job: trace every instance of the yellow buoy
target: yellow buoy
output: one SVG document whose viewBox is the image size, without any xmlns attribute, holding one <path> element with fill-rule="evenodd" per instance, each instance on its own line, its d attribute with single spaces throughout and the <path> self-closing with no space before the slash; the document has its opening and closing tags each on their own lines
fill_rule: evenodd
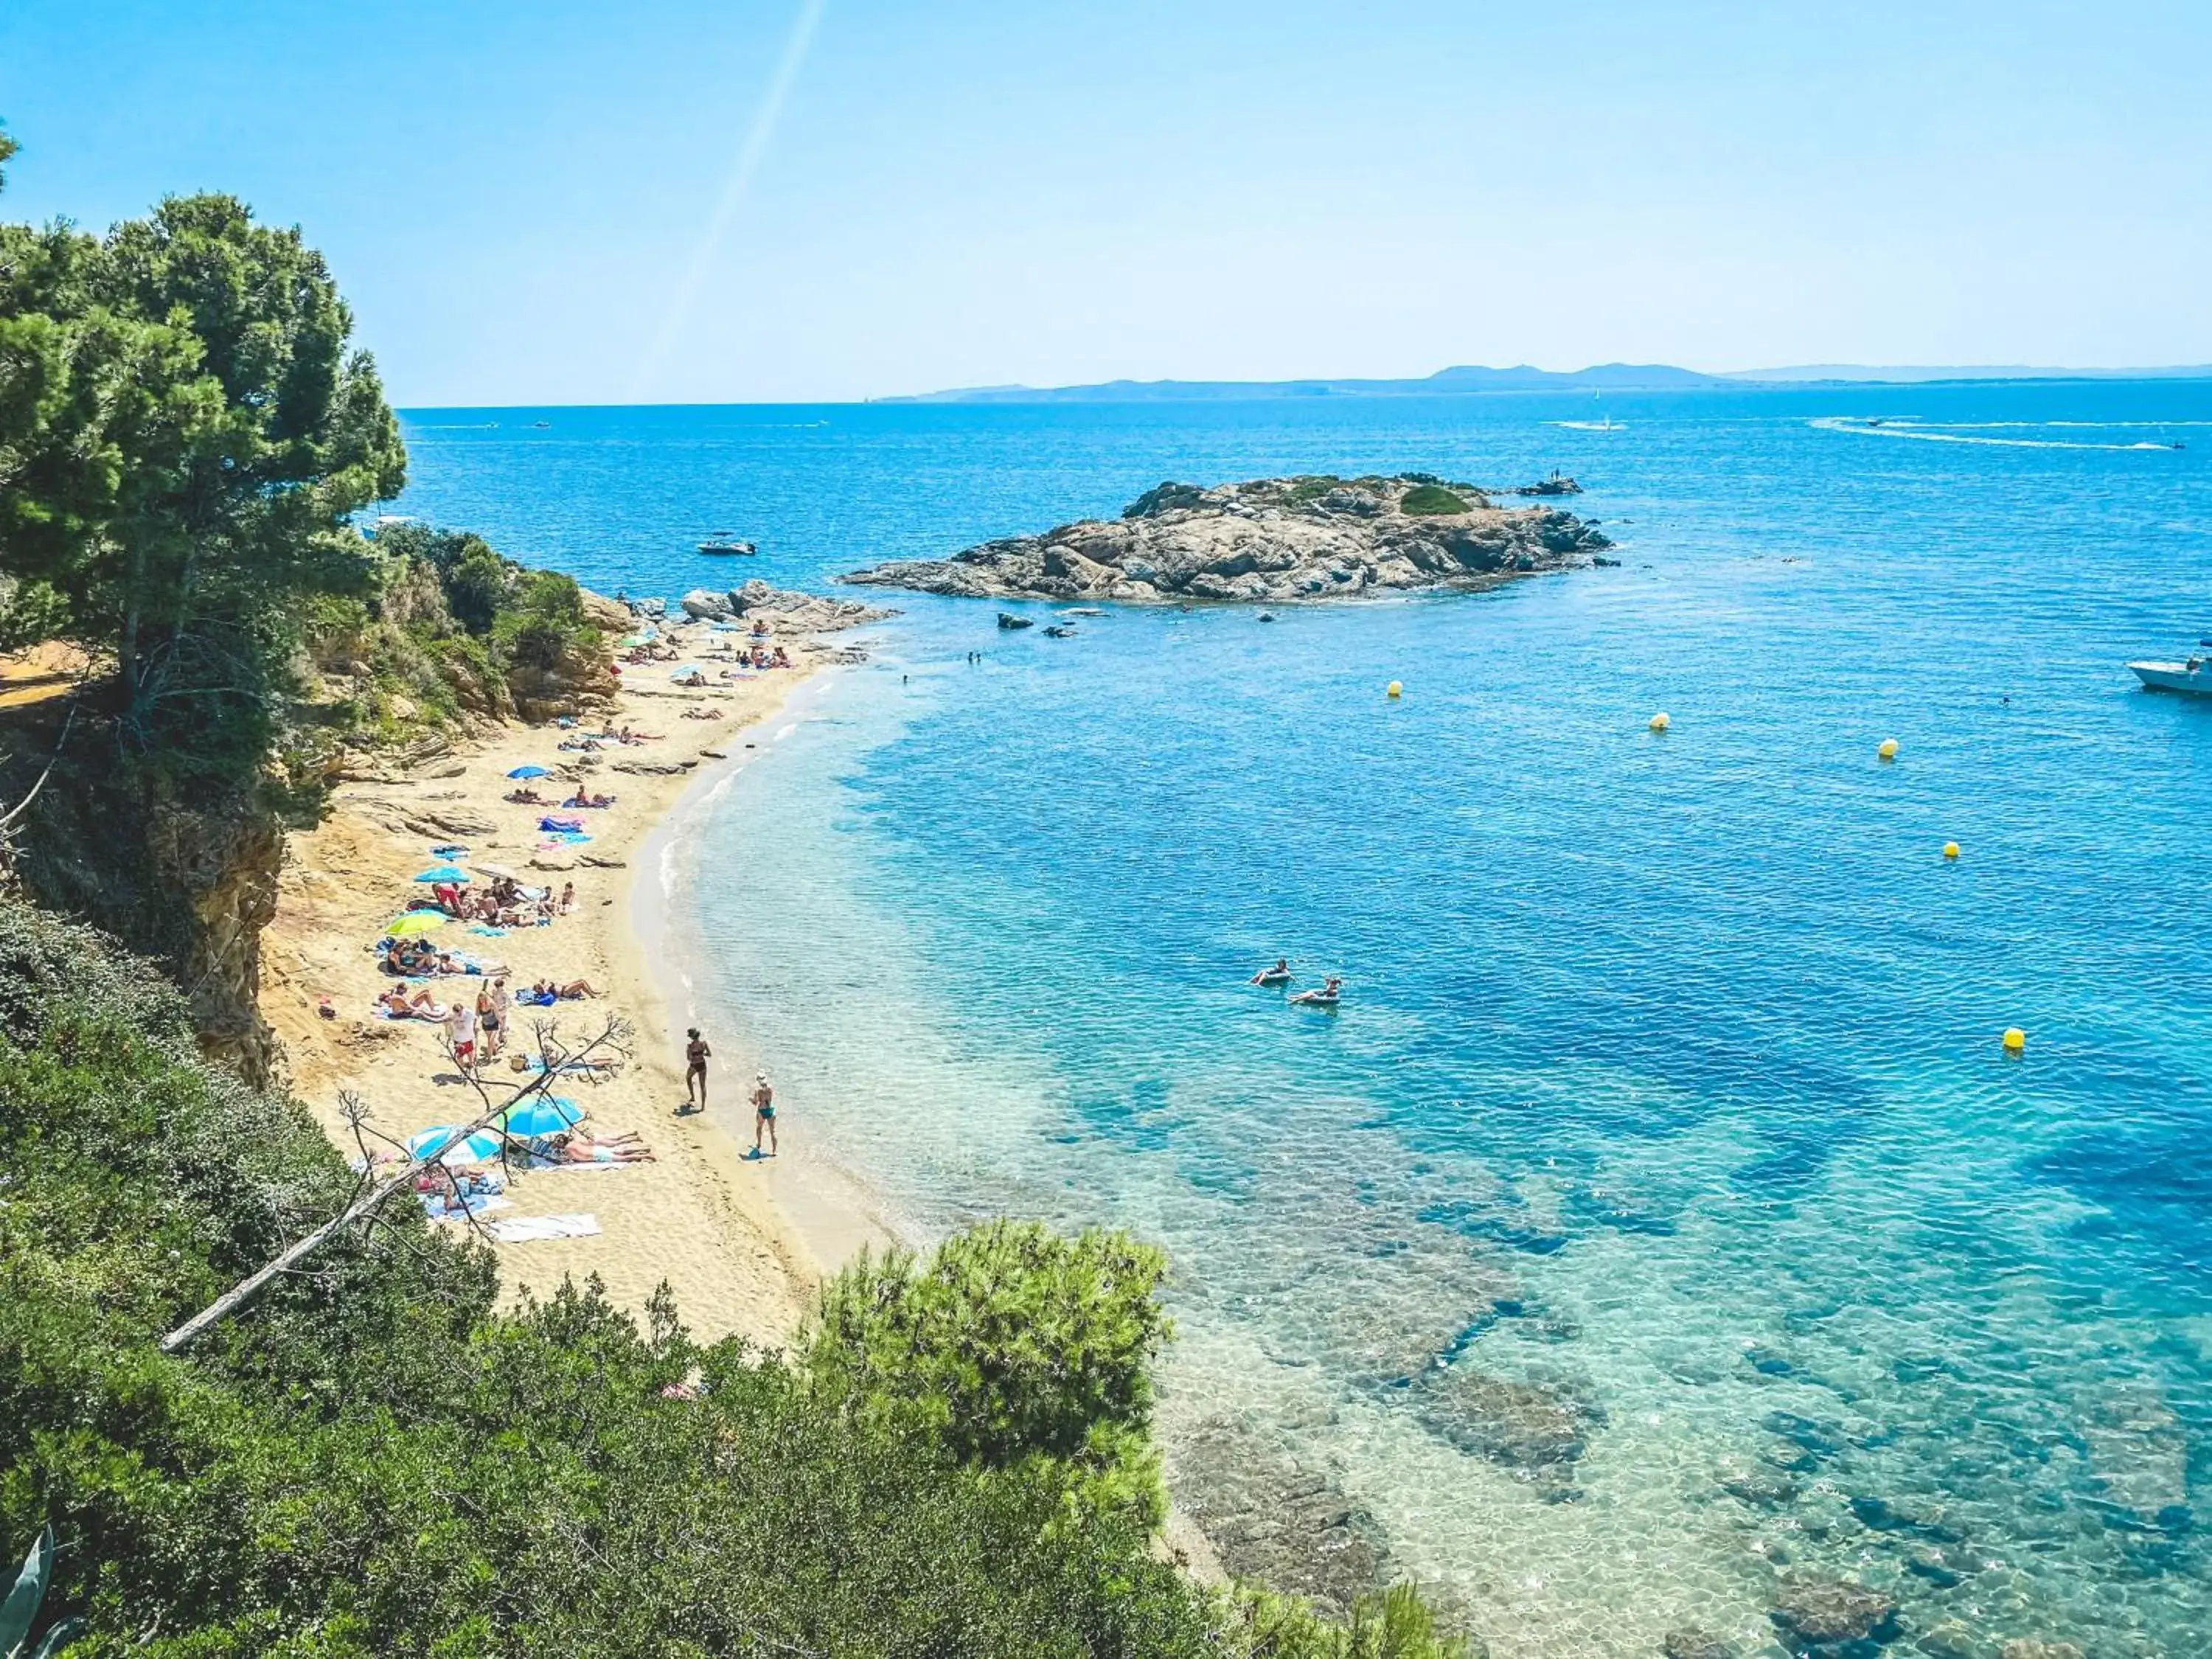
<svg viewBox="0 0 2212 1659">
<path fill-rule="evenodd" d="M 1885 762 L 1893 761 L 1899 751 L 1899 745 L 1894 738 L 1884 739 L 1878 746 L 1877 754 L 1879 758 Z"/>
<path fill-rule="evenodd" d="M 2002 1047 L 2007 1053 L 2017 1054 L 2024 1051 L 2026 1034 L 2020 1027 L 2008 1028 L 2003 1032 L 2002 1039 Z"/>
<path fill-rule="evenodd" d="M 1668 728 L 1670 722 L 1669 716 L 1664 712 L 1654 714 L 1649 723 L 1649 729 L 1656 733 L 1664 732 Z"/>
<path fill-rule="evenodd" d="M 1402 688 L 1401 682 L 1394 680 L 1389 684 L 1386 689 L 1386 696 L 1395 699 L 1401 697 Z"/>
<path fill-rule="evenodd" d="M 1942 856 L 1948 860 L 1955 860 L 1960 856 L 1960 845 L 1954 841 L 1945 842 L 1942 848 Z"/>
</svg>

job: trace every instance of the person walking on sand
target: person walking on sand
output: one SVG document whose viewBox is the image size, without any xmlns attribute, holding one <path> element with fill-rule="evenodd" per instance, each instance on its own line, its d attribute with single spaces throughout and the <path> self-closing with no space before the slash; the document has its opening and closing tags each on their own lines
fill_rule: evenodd
<svg viewBox="0 0 2212 1659">
<path fill-rule="evenodd" d="M 711 1056 L 711 1048 L 697 1028 L 688 1028 L 685 1052 L 687 1101 L 678 1113 L 686 1114 L 704 1110 L 707 1102 L 707 1061 Z"/>
<path fill-rule="evenodd" d="M 464 1073 L 474 1073 L 477 1027 L 477 1013 L 474 1003 L 464 996 L 456 999 L 448 1016 L 448 1025 L 453 1059 Z"/>
<path fill-rule="evenodd" d="M 765 1072 L 757 1073 L 757 1085 L 750 1099 L 756 1109 L 756 1142 L 752 1155 L 757 1158 L 763 1156 L 761 1144 L 763 1132 L 767 1139 L 767 1156 L 776 1156 L 777 1147 L 774 1091 Z"/>
</svg>

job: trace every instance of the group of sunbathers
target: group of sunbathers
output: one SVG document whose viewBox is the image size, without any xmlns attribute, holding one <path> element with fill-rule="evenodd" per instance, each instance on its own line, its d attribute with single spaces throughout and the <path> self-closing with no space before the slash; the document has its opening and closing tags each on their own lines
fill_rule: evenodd
<svg viewBox="0 0 2212 1659">
<path fill-rule="evenodd" d="M 574 908 L 574 886 L 569 883 L 557 901 L 550 888 L 529 888 L 507 877 L 496 877 L 483 889 L 466 887 L 457 882 L 435 884 L 432 888 L 432 905 L 412 908 L 434 908 L 454 920 L 477 921 L 497 927 L 519 927 L 546 924 Z"/>
<path fill-rule="evenodd" d="M 749 649 L 738 648 L 733 653 L 714 653 L 716 656 L 732 655 L 737 665 L 761 671 L 793 666 L 785 647 L 779 644 L 771 649 L 756 643 Z M 701 676 L 686 676 L 687 682 L 696 684 L 704 683 Z M 723 670 L 720 678 L 726 679 L 732 677 L 728 670 Z"/>
</svg>

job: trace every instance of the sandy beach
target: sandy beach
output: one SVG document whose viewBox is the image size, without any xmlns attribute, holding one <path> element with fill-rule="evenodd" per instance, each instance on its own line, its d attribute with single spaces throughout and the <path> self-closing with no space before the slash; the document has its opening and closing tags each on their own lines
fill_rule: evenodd
<svg viewBox="0 0 2212 1659">
<path fill-rule="evenodd" d="M 588 1214 L 599 1230 L 587 1236 L 495 1243 L 506 1297 L 550 1292 L 567 1276 L 597 1276 L 617 1304 L 635 1311 L 665 1280 L 694 1334 L 780 1343 L 798 1324 L 821 1273 L 872 1231 L 817 1170 L 796 1196 L 808 1225 L 796 1226 L 778 1188 L 792 1160 L 750 1158 L 753 1058 L 711 1030 L 710 1111 L 684 1116 L 683 1030 L 672 1018 L 654 872 L 672 811 L 743 762 L 762 736 L 761 721 L 833 655 L 827 644 L 784 637 L 796 665 L 687 690 L 670 685 L 664 664 L 628 666 L 615 708 L 568 731 L 553 726 L 498 726 L 411 770 L 386 768 L 337 787 L 332 812 L 316 830 L 292 836 L 274 919 L 263 940 L 261 1007 L 285 1044 L 294 1089 L 343 1150 L 358 1151 L 340 1097 L 358 1097 L 370 1127 L 390 1140 L 479 1115 L 478 1097 L 449 1058 L 442 1024 L 377 1018 L 373 1000 L 391 984 L 370 948 L 411 899 L 427 893 L 416 873 L 444 861 L 433 847 L 465 844 L 452 861 L 507 868 L 527 884 L 576 887 L 574 908 L 550 924 L 486 935 L 453 921 L 430 934 L 441 950 L 507 969 L 511 992 L 542 978 L 588 981 L 599 996 L 514 1012 L 509 1051 L 531 1046 L 533 1020 L 550 1018 L 563 1044 L 580 1048 L 615 1017 L 629 1027 L 628 1054 L 611 1077 L 559 1090 L 586 1110 L 588 1131 L 641 1136 L 654 1162 L 515 1173 L 487 1221 Z M 538 829 L 543 806 L 508 803 L 508 771 L 528 763 L 551 769 L 538 792 L 557 803 L 580 777 L 617 804 L 582 813 L 589 842 L 556 844 Z M 558 746 L 585 730 L 627 728 L 657 738 L 585 755 Z M 666 635 L 688 660 L 709 647 L 705 627 L 678 624 Z M 440 1001 L 475 994 L 480 979 L 452 975 L 428 981 Z M 496 1100 L 523 1077 L 501 1063 L 481 1070 Z"/>
</svg>

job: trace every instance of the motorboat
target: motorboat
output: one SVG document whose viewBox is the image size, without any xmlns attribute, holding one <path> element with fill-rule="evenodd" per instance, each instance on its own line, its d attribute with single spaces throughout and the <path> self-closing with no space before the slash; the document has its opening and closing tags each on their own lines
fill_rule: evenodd
<svg viewBox="0 0 2212 1659">
<path fill-rule="evenodd" d="M 2212 655 L 2199 653 L 2181 661 L 2138 661 L 2127 664 L 2146 689 L 2212 695 Z"/>
<path fill-rule="evenodd" d="M 718 532 L 697 545 L 697 551 L 702 555 L 715 556 L 753 556 L 757 551 L 755 544 L 738 538 L 731 532 Z"/>
</svg>

